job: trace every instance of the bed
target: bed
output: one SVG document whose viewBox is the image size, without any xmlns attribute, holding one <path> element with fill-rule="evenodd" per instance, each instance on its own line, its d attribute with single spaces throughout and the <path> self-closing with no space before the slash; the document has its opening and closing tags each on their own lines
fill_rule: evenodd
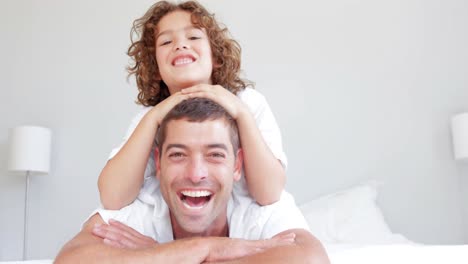
<svg viewBox="0 0 468 264">
<path fill-rule="evenodd" d="M 389 263 L 393 264 L 397 263 L 402 264 L 417 264 L 421 263 L 430 264 L 464 264 L 468 263 L 468 245 L 454 245 L 450 246 L 434 245 L 398 244 L 374 245 L 329 244 L 325 244 L 328 253 L 332 264 L 385 264 Z M 29 260 L 31 261 L 0 262 L 0 263 L 5 264 L 51 264 L 53 260 Z"/>
<path fill-rule="evenodd" d="M 330 194 L 300 205 L 300 208 L 309 224 L 311 232 L 324 244 L 332 264 L 375 264 L 398 263 L 403 264 L 418 263 L 433 264 L 431 263 L 468 264 L 468 245 L 425 245 L 414 242 L 399 234 L 393 233 L 386 222 L 380 209 L 377 204 L 378 182 L 369 182 L 349 189 Z M 31 261 L 1 262 L 3 264 L 51 264 L 53 260 L 29 260 Z"/>
<path fill-rule="evenodd" d="M 322 241 L 333 264 L 364 264 L 377 263 L 381 264 L 390 263 L 423 263 L 427 264 L 436 263 L 445 263 L 449 264 L 468 263 L 468 245 L 425 245 L 414 242 L 399 234 L 393 233 L 386 222 L 382 213 L 377 204 L 377 198 L 379 182 L 372 181 L 354 187 L 325 196 L 301 205 L 300 207 L 310 226 L 312 233 Z"/>
<path fill-rule="evenodd" d="M 468 245 L 428 245 L 406 244 L 389 244 L 385 245 L 326 245 L 326 246 L 332 264 L 373 264 L 377 263 L 382 264 L 390 263 L 409 264 L 417 264 L 421 263 L 430 264 L 442 263 L 447 264 L 464 264 L 468 263 Z"/>
</svg>

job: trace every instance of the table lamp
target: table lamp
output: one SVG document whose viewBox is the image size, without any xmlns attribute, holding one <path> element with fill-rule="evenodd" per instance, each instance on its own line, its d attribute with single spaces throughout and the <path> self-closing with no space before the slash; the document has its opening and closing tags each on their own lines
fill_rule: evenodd
<svg viewBox="0 0 468 264">
<path fill-rule="evenodd" d="M 461 161 L 468 161 L 468 112 L 464 113 L 458 114 L 452 117 L 451 123 L 452 135 L 454 155 L 455 159 Z"/>
<path fill-rule="evenodd" d="M 51 142 L 51 130 L 45 127 L 31 126 L 19 126 L 10 130 L 9 144 L 10 142 L 9 153 L 8 170 L 14 172 L 20 172 L 21 174 L 26 176 L 25 195 L 23 242 L 23 260 L 26 260 L 27 255 L 28 215 L 28 196 L 29 178 L 31 174 L 43 175 L 49 173 L 50 164 Z"/>
</svg>

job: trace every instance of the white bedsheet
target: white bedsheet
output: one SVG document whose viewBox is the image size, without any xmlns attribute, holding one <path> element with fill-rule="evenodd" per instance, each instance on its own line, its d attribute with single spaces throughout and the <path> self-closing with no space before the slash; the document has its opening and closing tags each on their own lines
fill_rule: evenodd
<svg viewBox="0 0 468 264">
<path fill-rule="evenodd" d="M 430 264 L 438 264 L 442 263 L 447 264 L 468 264 L 468 245 L 431 245 L 409 244 L 377 245 L 362 245 L 330 244 L 325 246 L 329 255 L 332 264 L 373 264 L 377 263 L 382 264 L 391 263 L 410 264 L 417 264 L 421 263 Z"/>
<path fill-rule="evenodd" d="M 408 244 L 380 245 L 362 245 L 340 244 L 327 244 L 325 246 L 330 258 L 332 264 L 391 264 L 417 264 L 421 263 L 430 264 L 468 264 L 468 245 L 430 245 Z M 2 264 L 51 264 L 53 260 L 31 260 L 26 261 L 0 262 Z"/>
</svg>

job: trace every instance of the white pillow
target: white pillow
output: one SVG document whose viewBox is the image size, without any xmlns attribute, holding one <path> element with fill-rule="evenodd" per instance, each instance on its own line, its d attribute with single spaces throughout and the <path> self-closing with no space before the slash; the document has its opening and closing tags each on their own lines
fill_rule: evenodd
<svg viewBox="0 0 468 264">
<path fill-rule="evenodd" d="M 403 243 L 411 242 L 401 235 L 392 233 L 388 225 L 385 221 L 382 212 L 376 203 L 377 193 L 377 182 L 369 182 L 369 183 L 357 186 L 353 188 L 328 195 L 301 205 L 300 208 L 308 223 L 312 234 L 324 243 L 376 244 Z"/>
</svg>

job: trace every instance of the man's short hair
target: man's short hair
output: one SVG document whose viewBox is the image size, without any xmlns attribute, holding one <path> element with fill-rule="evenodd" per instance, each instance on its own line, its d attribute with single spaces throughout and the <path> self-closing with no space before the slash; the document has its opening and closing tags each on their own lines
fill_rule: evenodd
<svg viewBox="0 0 468 264">
<path fill-rule="evenodd" d="M 162 147 L 166 138 L 167 130 L 167 124 L 173 120 L 181 120 L 183 119 L 190 122 L 203 122 L 207 120 L 214 120 L 223 119 L 227 124 L 229 129 L 230 137 L 233 148 L 234 154 L 236 154 L 240 144 L 237 124 L 233 117 L 221 106 L 212 100 L 204 98 L 191 98 L 181 102 L 168 112 L 162 121 L 156 136 L 156 144 L 160 147 Z M 162 148 L 158 154 L 162 155 Z"/>
</svg>

